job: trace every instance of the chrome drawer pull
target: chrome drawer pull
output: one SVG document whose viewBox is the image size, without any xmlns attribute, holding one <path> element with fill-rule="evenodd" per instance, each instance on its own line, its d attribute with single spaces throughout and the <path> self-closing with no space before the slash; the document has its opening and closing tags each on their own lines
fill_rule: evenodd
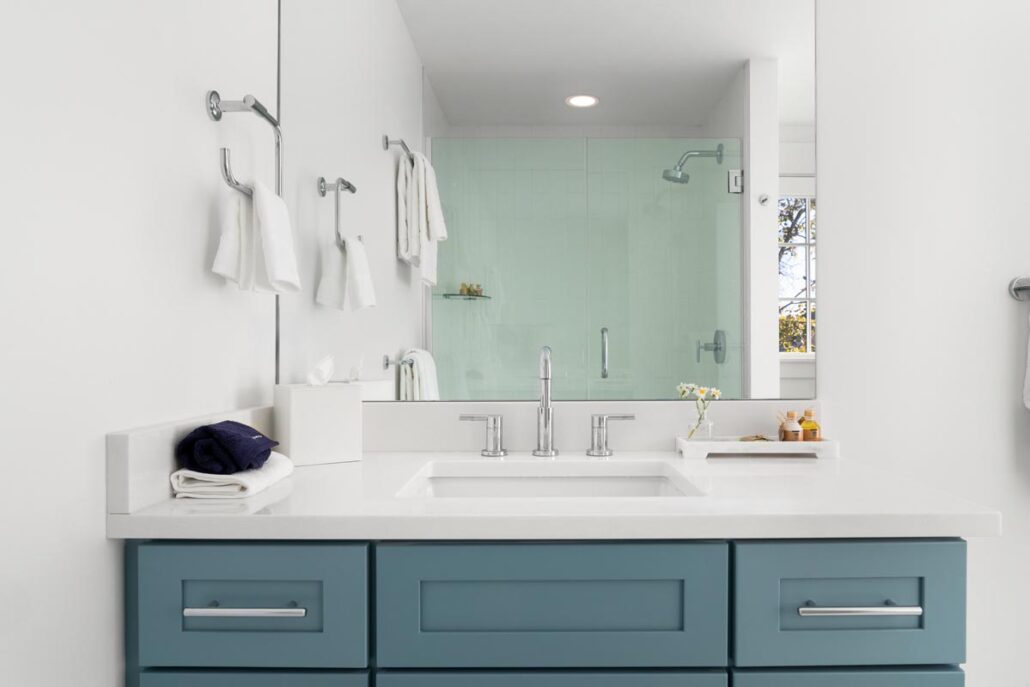
<svg viewBox="0 0 1030 687">
<path fill-rule="evenodd" d="M 183 608 L 183 617 L 208 617 L 231 618 L 301 618 L 306 617 L 307 609 L 300 607 L 274 608 L 225 608 L 214 606 L 201 608 Z"/>
<path fill-rule="evenodd" d="M 907 606 L 889 605 L 870 607 L 825 607 L 810 605 L 798 607 L 798 615 L 804 617 L 847 617 L 922 616 L 924 609 L 920 606 Z"/>
</svg>

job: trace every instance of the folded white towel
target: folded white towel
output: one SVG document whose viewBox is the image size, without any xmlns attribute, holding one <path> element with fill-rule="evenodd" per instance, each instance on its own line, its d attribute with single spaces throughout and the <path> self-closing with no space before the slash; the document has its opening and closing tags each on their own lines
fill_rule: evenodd
<svg viewBox="0 0 1030 687">
<path fill-rule="evenodd" d="M 363 241 L 359 239 L 347 239 L 342 246 L 334 239 L 323 246 L 322 257 L 322 273 L 315 301 L 325 306 L 352 311 L 376 306 L 376 296 L 367 253 Z"/>
<path fill-rule="evenodd" d="M 411 349 L 401 358 L 411 364 L 401 365 L 401 400 L 414 401 L 435 401 L 440 400 L 438 381 L 435 362 L 430 352 L 420 349 Z"/>
<path fill-rule="evenodd" d="M 288 212 L 284 202 L 263 183 L 253 183 L 254 192 L 253 199 L 235 191 L 223 204 L 220 212 L 221 234 L 219 245 L 211 270 L 240 286 L 241 290 L 272 291 L 278 293 L 296 292 L 301 288 Z"/>
<path fill-rule="evenodd" d="M 418 266 L 420 261 L 420 244 L 418 236 L 418 229 L 416 187 L 414 181 L 414 167 L 412 161 L 406 156 L 402 156 L 398 162 L 396 185 L 397 223 L 397 253 L 399 259 L 413 266 Z"/>
<path fill-rule="evenodd" d="M 221 499 L 233 499 L 244 498 L 260 492 L 287 477 L 294 471 L 293 463 L 285 456 L 273 451 L 264 465 L 260 468 L 242 471 L 231 475 L 216 475 L 183 469 L 173 472 L 170 477 L 171 485 L 176 498 Z"/>
</svg>

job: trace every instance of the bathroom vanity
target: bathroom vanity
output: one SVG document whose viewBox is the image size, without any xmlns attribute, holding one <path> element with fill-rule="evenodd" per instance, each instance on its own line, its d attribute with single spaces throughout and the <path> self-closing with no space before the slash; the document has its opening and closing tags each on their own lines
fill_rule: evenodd
<svg viewBox="0 0 1030 687">
<path fill-rule="evenodd" d="M 578 456 L 543 461 L 523 453 L 499 462 L 472 454 L 369 454 L 363 462 L 299 468 L 291 480 L 246 501 L 210 503 L 164 500 L 129 514 L 109 514 L 109 536 L 125 539 L 127 684 L 147 687 L 260 685 L 427 687 L 788 687 L 958 687 L 964 683 L 966 537 L 997 535 L 1001 523 L 998 513 L 840 460 L 686 460 L 670 453 L 626 453 L 606 462 Z"/>
</svg>

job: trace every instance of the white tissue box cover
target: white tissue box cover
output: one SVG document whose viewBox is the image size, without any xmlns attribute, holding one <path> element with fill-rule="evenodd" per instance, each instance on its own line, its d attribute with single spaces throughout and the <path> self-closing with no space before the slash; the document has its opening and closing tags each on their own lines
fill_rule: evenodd
<svg viewBox="0 0 1030 687">
<path fill-rule="evenodd" d="M 302 384 L 276 386 L 274 397 L 274 438 L 280 442 L 279 451 L 286 455 L 298 466 L 361 461 L 363 448 L 362 431 L 362 399 L 360 386 L 330 383 L 322 386 Z"/>
</svg>

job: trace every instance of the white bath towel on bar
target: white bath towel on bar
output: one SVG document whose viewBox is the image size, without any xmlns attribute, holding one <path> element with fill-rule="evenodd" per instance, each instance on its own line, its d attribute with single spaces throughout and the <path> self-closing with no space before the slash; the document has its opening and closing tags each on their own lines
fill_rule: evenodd
<svg viewBox="0 0 1030 687">
<path fill-rule="evenodd" d="M 254 290 L 286 293 L 300 291 L 300 281 L 288 212 L 285 203 L 263 183 L 255 182 L 253 198 L 234 192 L 221 207 L 221 235 L 217 252 L 212 267 L 214 272 L 239 285 L 241 290 Z"/>
<path fill-rule="evenodd" d="M 216 475 L 183 469 L 173 472 L 170 477 L 173 492 L 177 498 L 218 499 L 239 499 L 261 492 L 292 474 L 294 467 L 292 461 L 284 455 L 273 451 L 266 462 L 262 467 L 227 475 Z"/>
<path fill-rule="evenodd" d="M 414 194 L 409 195 L 414 199 L 416 210 L 413 214 L 417 219 L 421 277 L 424 282 L 434 286 L 437 282 L 437 259 L 438 243 L 447 239 L 447 232 L 435 172 L 428 158 L 417 151 L 414 155 Z"/>
<path fill-rule="evenodd" d="M 375 290 L 366 249 L 361 239 L 347 239 L 342 246 L 334 238 L 323 247 L 322 256 L 322 273 L 316 296 L 316 302 L 326 306 L 348 311 L 353 311 L 376 306 Z"/>
<path fill-rule="evenodd" d="M 400 386 L 401 400 L 414 401 L 435 401 L 440 400 L 438 381 L 435 362 L 430 352 L 420 349 L 410 349 L 401 359 L 411 364 L 401 364 L 401 382 Z"/>
</svg>

